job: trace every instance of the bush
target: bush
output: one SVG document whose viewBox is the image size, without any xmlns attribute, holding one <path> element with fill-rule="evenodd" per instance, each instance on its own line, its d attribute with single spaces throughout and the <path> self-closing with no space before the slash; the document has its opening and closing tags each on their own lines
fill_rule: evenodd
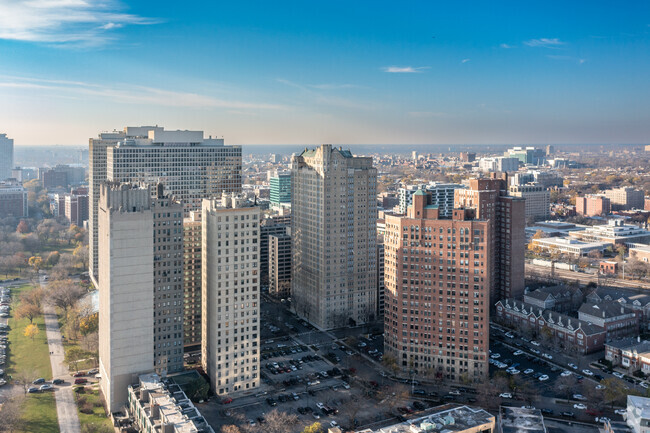
<svg viewBox="0 0 650 433">
<path fill-rule="evenodd" d="M 85 387 L 81 386 L 76 388 L 75 387 L 75 392 L 78 394 L 84 394 L 86 392 Z"/>
<path fill-rule="evenodd" d="M 81 405 L 80 406 L 80 412 L 84 413 L 85 414 L 93 414 L 94 410 L 93 405 L 92 403 L 86 402 L 85 404 Z"/>
<path fill-rule="evenodd" d="M 645 379 L 646 375 L 640 370 L 638 370 L 633 373 L 634 378 L 635 377 L 639 377 L 637 378 Z"/>
<path fill-rule="evenodd" d="M 77 400 L 78 405 L 81 406 L 85 405 L 87 401 L 85 397 L 78 397 Z"/>
</svg>

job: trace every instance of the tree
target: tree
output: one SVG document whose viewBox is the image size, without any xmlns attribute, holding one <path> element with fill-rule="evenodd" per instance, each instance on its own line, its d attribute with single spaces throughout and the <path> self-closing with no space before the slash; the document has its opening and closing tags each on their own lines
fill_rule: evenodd
<svg viewBox="0 0 650 433">
<path fill-rule="evenodd" d="M 79 326 L 80 333 L 85 336 L 98 330 L 98 313 L 93 313 L 93 314 L 81 318 Z"/>
<path fill-rule="evenodd" d="M 226 425 L 222 426 L 221 431 L 221 433 L 241 433 L 241 430 L 237 426 L 233 424 L 228 424 L 230 425 Z"/>
<path fill-rule="evenodd" d="M 185 392 L 188 397 L 193 401 L 197 402 L 201 401 L 205 401 L 208 397 L 209 385 L 206 381 L 201 378 L 197 378 L 186 384 L 185 388 Z"/>
<path fill-rule="evenodd" d="M 89 354 L 85 351 L 76 346 L 72 346 L 66 349 L 65 356 L 65 362 L 74 366 L 74 370 L 78 372 L 78 362 L 82 360 L 87 358 Z"/>
<path fill-rule="evenodd" d="M 41 312 L 40 308 L 38 306 L 31 303 L 21 302 L 16 309 L 15 313 L 17 318 L 21 319 L 26 318 L 30 321 L 30 324 L 33 324 L 33 319 L 39 316 Z"/>
<path fill-rule="evenodd" d="M 297 423 L 298 419 L 297 415 L 287 413 L 274 409 L 266 415 L 265 418 L 264 433 L 284 433 L 288 431 L 291 431 L 291 427 Z"/>
<path fill-rule="evenodd" d="M 320 433 L 323 431 L 322 426 L 320 422 L 315 422 L 312 424 L 307 426 L 303 429 L 302 433 Z"/>
<path fill-rule="evenodd" d="M 605 402 L 610 403 L 612 407 L 618 401 L 624 401 L 628 393 L 626 387 L 626 386 L 622 380 L 615 378 L 609 378 L 604 380 L 600 382 L 606 387 L 604 391 Z"/>
<path fill-rule="evenodd" d="M 0 432 L 12 432 L 20 426 L 25 396 L 17 395 L 3 403 L 0 413 Z"/>
<path fill-rule="evenodd" d="M 42 307 L 42 301 L 45 295 L 45 291 L 39 286 L 34 288 L 27 292 L 25 292 L 21 295 L 20 300 L 21 304 L 25 303 L 35 305 L 40 311 Z"/>
<path fill-rule="evenodd" d="M 59 252 L 57 251 L 53 251 L 48 254 L 48 255 L 46 259 L 46 264 L 50 266 L 52 266 L 56 265 L 59 261 L 61 256 Z"/>
<path fill-rule="evenodd" d="M 382 364 L 387 368 L 394 374 L 399 370 L 399 367 L 395 358 L 389 354 L 385 354 L 382 361 Z"/>
<path fill-rule="evenodd" d="M 341 410 L 342 414 L 347 426 L 354 427 L 356 426 L 357 416 L 362 408 L 362 404 L 361 400 L 355 398 L 351 398 L 342 406 Z"/>
<path fill-rule="evenodd" d="M 48 297 L 50 302 L 54 305 L 64 310 L 66 314 L 68 309 L 73 306 L 84 294 L 84 289 L 77 283 L 69 279 L 61 280 L 51 282 L 48 285 Z"/>
<path fill-rule="evenodd" d="M 29 258 L 28 263 L 29 265 L 33 267 L 35 271 L 36 271 L 40 270 L 43 264 L 43 259 L 39 256 L 33 256 Z"/>
<path fill-rule="evenodd" d="M 33 324 L 28 324 L 24 331 L 24 336 L 25 336 L 32 339 L 32 342 L 37 334 L 38 336 L 39 331 L 38 326 Z"/>
<path fill-rule="evenodd" d="M 24 395 L 26 395 L 29 388 L 31 387 L 32 383 L 36 376 L 36 373 L 34 369 L 27 370 L 23 369 L 12 375 L 13 383 L 20 385 L 24 391 Z"/>
<path fill-rule="evenodd" d="M 558 395 L 566 397 L 568 403 L 571 396 L 576 386 L 576 378 L 572 375 L 570 376 L 564 376 L 566 377 L 561 376 L 555 381 L 554 390 Z"/>
<path fill-rule="evenodd" d="M 73 252 L 73 256 L 79 261 L 84 269 L 88 267 L 89 254 L 88 247 L 87 245 L 82 245 L 80 244 L 75 248 Z"/>
<path fill-rule="evenodd" d="M 17 232 L 21 234 L 25 234 L 30 232 L 29 227 L 26 221 L 25 220 L 21 220 L 18 225 L 16 229 Z"/>
</svg>

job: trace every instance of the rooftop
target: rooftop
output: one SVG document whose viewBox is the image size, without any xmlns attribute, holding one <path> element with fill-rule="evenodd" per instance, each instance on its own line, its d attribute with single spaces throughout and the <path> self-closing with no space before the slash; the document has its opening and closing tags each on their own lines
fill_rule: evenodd
<svg viewBox="0 0 650 433">
<path fill-rule="evenodd" d="M 546 433 L 546 429 L 543 417 L 539 409 L 527 409 L 523 408 L 502 406 L 501 411 L 500 424 L 502 433 Z"/>
<path fill-rule="evenodd" d="M 633 416 L 637 418 L 643 418 L 647 419 L 650 418 L 650 398 L 640 397 L 641 396 L 628 395 L 627 400 L 628 414 L 632 412 Z"/>
</svg>

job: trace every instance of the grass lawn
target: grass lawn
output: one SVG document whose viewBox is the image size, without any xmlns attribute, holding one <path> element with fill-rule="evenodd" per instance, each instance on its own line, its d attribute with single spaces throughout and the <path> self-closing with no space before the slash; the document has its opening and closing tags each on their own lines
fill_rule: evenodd
<svg viewBox="0 0 650 433">
<path fill-rule="evenodd" d="M 58 432 L 59 428 L 57 419 L 54 392 L 43 392 L 45 393 L 29 394 L 27 395 L 23 405 L 23 411 L 22 422 L 19 429 L 13 431 L 23 433 L 43 433 Z"/>
<path fill-rule="evenodd" d="M 99 395 L 99 388 L 98 384 L 93 386 L 79 387 L 75 387 L 75 399 L 77 403 L 77 407 L 79 418 L 81 425 L 92 424 L 98 425 L 103 424 L 109 427 L 113 427 L 110 419 L 106 417 L 105 411 Z M 83 393 L 76 392 L 79 388 L 84 389 Z"/>
<path fill-rule="evenodd" d="M 28 319 L 16 319 L 13 315 L 14 310 L 12 306 L 9 322 L 10 329 L 9 336 L 9 348 L 6 367 L 7 374 L 15 377 L 24 372 L 34 379 L 42 377 L 48 380 L 52 379 L 51 366 L 43 317 L 41 315 L 33 321 L 39 327 L 39 332 L 33 340 L 23 335 L 24 329 L 29 323 Z M 58 425 L 54 393 L 46 392 L 47 393 L 30 394 L 26 396 L 21 426 L 22 430 L 17 431 L 27 433 L 54 432 L 58 431 Z M 12 289 L 12 299 L 17 300 L 20 294 L 33 288 L 30 284 Z"/>
</svg>

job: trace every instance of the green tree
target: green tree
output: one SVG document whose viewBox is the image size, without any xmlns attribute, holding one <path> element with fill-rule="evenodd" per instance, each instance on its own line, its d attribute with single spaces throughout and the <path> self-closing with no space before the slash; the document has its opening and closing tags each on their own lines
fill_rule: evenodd
<svg viewBox="0 0 650 433">
<path fill-rule="evenodd" d="M 87 352 L 76 346 L 71 346 L 66 349 L 65 356 L 65 362 L 74 366 L 74 370 L 78 372 L 78 362 L 85 359 L 89 356 L 88 352 Z"/>
</svg>

